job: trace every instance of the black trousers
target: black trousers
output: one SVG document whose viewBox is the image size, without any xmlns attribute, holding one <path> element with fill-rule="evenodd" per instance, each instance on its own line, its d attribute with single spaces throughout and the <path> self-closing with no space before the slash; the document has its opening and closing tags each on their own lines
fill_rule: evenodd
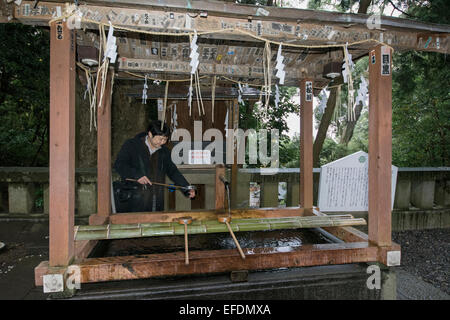
<svg viewBox="0 0 450 320">
<path fill-rule="evenodd" d="M 131 184 L 127 182 L 115 181 L 113 184 L 115 205 L 117 213 L 126 212 L 139 212 L 164 211 L 164 194 L 159 186 L 149 186 L 145 187 L 139 184 Z"/>
</svg>

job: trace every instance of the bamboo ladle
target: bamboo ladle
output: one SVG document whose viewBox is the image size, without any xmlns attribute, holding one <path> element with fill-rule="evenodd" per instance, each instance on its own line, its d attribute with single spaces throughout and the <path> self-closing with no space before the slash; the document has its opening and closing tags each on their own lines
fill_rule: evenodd
<svg viewBox="0 0 450 320">
<path fill-rule="evenodd" d="M 233 232 L 229 223 L 231 221 L 231 217 L 229 216 L 219 216 L 218 219 L 219 222 L 224 223 L 225 223 L 233 239 L 240 254 L 243 260 L 244 258 L 245 260 L 245 255 Z"/>
<path fill-rule="evenodd" d="M 245 260 L 245 256 L 240 245 L 239 244 L 233 232 L 229 223 L 231 220 L 230 202 L 229 187 L 229 183 L 222 174 L 219 178 L 224 184 L 226 190 L 227 200 L 228 214 L 227 216 L 223 215 L 218 216 L 218 221 L 222 223 L 225 223 L 233 239 L 240 254 L 243 260 L 244 258 Z"/>
<path fill-rule="evenodd" d="M 188 265 L 189 265 L 189 261 L 188 242 L 188 238 L 187 225 L 192 223 L 192 217 L 182 217 L 178 219 L 178 223 L 184 225 L 184 230 L 185 248 L 185 264 Z"/>
<path fill-rule="evenodd" d="M 164 183 L 152 182 L 152 185 L 156 185 L 163 186 L 170 188 L 176 188 L 188 190 L 196 190 L 196 187 L 191 185 L 186 187 L 174 185 L 166 184 Z M 139 180 L 135 179 L 127 178 L 124 180 L 136 182 Z"/>
</svg>

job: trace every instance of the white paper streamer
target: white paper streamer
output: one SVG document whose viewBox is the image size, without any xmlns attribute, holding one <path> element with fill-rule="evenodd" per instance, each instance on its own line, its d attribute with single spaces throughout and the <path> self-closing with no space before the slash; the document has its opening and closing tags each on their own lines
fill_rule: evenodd
<svg viewBox="0 0 450 320">
<path fill-rule="evenodd" d="M 225 127 L 225 137 L 229 136 L 228 135 L 227 128 L 228 130 L 228 120 L 229 112 L 229 108 L 227 108 L 227 111 L 224 123 Z"/>
<path fill-rule="evenodd" d="M 147 96 L 147 91 L 148 87 L 147 82 L 147 75 L 145 75 L 144 85 L 143 87 L 142 100 L 142 104 L 146 104 Z"/>
<path fill-rule="evenodd" d="M 192 81 L 192 77 L 193 77 L 191 74 L 191 78 L 188 94 L 188 101 L 189 113 L 190 117 L 192 113 L 192 98 L 193 92 Z"/>
<path fill-rule="evenodd" d="M 110 27 L 109 28 L 106 47 L 105 58 L 107 57 L 110 58 L 110 63 L 115 63 L 115 62 L 117 55 L 117 51 L 116 38 L 117 37 L 113 36 L 114 29 L 110 21 L 109 23 Z"/>
<path fill-rule="evenodd" d="M 173 127 L 173 131 L 175 131 L 178 123 L 177 122 L 177 115 L 176 106 L 177 108 L 176 103 L 173 107 L 172 123 Z"/>
<path fill-rule="evenodd" d="M 278 108 L 278 105 L 280 101 L 280 96 L 279 89 L 278 85 L 275 84 L 276 89 L 275 96 L 275 107 Z"/>
<path fill-rule="evenodd" d="M 242 98 L 242 95 L 243 89 L 241 85 L 241 83 L 238 83 L 239 88 L 238 91 L 238 102 L 239 104 L 243 104 L 244 102 Z"/>
<path fill-rule="evenodd" d="M 361 74 L 361 82 L 358 91 L 357 96 L 355 102 L 355 106 L 361 103 L 364 105 L 366 105 L 368 89 L 368 84 L 364 77 Z"/>
<path fill-rule="evenodd" d="M 344 58 L 343 62 L 344 62 L 342 70 L 342 72 L 344 83 L 347 83 L 349 78 L 351 78 L 351 72 L 352 72 L 354 68 L 354 64 L 352 60 L 352 55 L 348 53 L 347 44 L 344 49 Z"/>
<path fill-rule="evenodd" d="M 199 61 L 199 57 L 197 41 L 198 37 L 197 38 L 197 33 L 194 29 L 194 35 L 190 44 L 191 53 L 190 54 L 191 61 L 190 62 L 191 70 L 191 74 L 194 74 L 196 71 L 198 67 Z"/>
<path fill-rule="evenodd" d="M 350 121 L 354 121 L 355 117 L 354 102 L 354 93 L 352 76 L 352 72 L 354 68 L 354 63 L 353 63 L 351 54 L 349 54 L 347 44 L 344 48 L 344 63 L 342 72 L 344 83 L 348 83 L 348 87 L 347 110 L 347 119 Z"/>
<path fill-rule="evenodd" d="M 284 61 L 284 57 L 281 54 L 282 45 L 280 44 L 278 49 L 277 56 L 276 64 L 275 68 L 277 69 L 276 77 L 280 78 L 279 79 L 279 84 L 282 85 L 284 84 L 285 74 L 284 68 L 285 66 L 283 62 Z"/>
<path fill-rule="evenodd" d="M 320 114 L 323 114 L 324 110 L 325 111 L 327 104 L 328 97 L 327 96 L 326 91 L 324 88 L 319 95 L 320 99 L 320 104 L 318 106 L 318 110 Z"/>
</svg>

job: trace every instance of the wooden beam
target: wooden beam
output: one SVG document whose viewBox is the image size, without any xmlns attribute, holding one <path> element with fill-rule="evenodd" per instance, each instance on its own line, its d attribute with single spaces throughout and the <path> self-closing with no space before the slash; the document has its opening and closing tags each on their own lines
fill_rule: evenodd
<svg viewBox="0 0 450 320">
<path fill-rule="evenodd" d="M 443 48 L 443 46 L 448 46 L 448 34 L 434 33 L 420 33 L 418 34 L 417 35 L 417 47 L 416 45 L 417 50 L 425 50 L 430 51 L 441 52 Z"/>
<path fill-rule="evenodd" d="M 85 241 L 76 241 L 75 244 L 75 259 L 83 259 L 88 257 L 91 252 L 95 247 L 99 241 L 87 240 Z"/>
<path fill-rule="evenodd" d="M 259 84 L 263 85 L 264 73 L 261 63 L 257 63 L 253 61 L 248 62 L 248 55 L 243 54 L 239 57 L 236 53 L 234 64 L 228 64 L 218 61 L 213 63 L 202 60 L 200 55 L 199 73 L 202 75 L 217 75 L 220 81 L 220 76 L 225 76 L 236 80 L 241 78 L 252 79 L 251 83 Z M 121 72 L 130 72 L 134 73 L 143 72 L 147 73 L 154 72 L 159 73 L 159 78 L 166 79 L 167 73 L 171 74 L 184 75 L 184 79 L 189 78 L 190 70 L 189 62 L 184 61 L 179 53 L 179 57 L 168 57 L 175 60 L 166 60 L 165 58 L 157 59 L 147 59 L 135 57 L 123 56 L 119 59 L 119 65 L 118 70 Z M 327 55 L 318 55 L 313 57 L 308 56 L 306 60 L 297 62 L 290 68 L 286 69 L 286 74 L 285 85 L 294 84 L 304 71 L 309 74 L 317 74 L 317 79 L 324 81 L 322 78 L 322 68 L 316 71 L 316 65 L 321 57 L 325 60 L 319 62 L 321 63 L 329 59 Z M 288 60 L 293 61 L 297 59 L 300 53 L 298 53 Z M 208 49 L 216 47 L 214 45 L 209 45 Z M 254 56 L 249 59 L 257 60 Z M 228 46 L 221 46 L 227 50 Z M 276 72 L 273 70 L 273 78 Z M 220 46 L 218 46 L 218 51 L 220 51 Z M 291 54 L 285 53 L 286 56 Z M 261 60 L 262 53 L 259 58 Z M 200 47 L 199 52 L 202 52 Z"/>
<path fill-rule="evenodd" d="M 100 217 L 109 217 L 111 213 L 111 180 L 112 176 L 111 169 L 111 109 L 112 87 L 112 83 L 114 75 L 114 70 L 110 67 L 105 80 L 106 82 L 102 100 L 97 111 L 97 196 L 97 215 Z M 100 101 L 100 90 L 96 100 Z M 99 89 L 102 82 L 99 78 Z"/>
<path fill-rule="evenodd" d="M 340 239 L 344 241 L 345 242 L 364 242 L 368 241 L 368 235 L 363 232 L 362 232 L 355 228 L 351 227 L 324 227 L 322 229 Z M 312 213 L 310 213 L 316 216 L 326 216 L 326 214 L 319 211 L 318 208 L 314 207 Z"/>
<path fill-rule="evenodd" d="M 15 4 L 10 2 L 11 1 L 0 1 L 0 23 L 8 23 L 13 21 L 14 8 Z"/>
<path fill-rule="evenodd" d="M 130 213 L 123 213 L 115 214 L 110 217 L 110 223 L 113 224 L 149 223 L 160 222 L 171 222 L 184 216 L 190 216 L 195 220 L 209 220 L 216 219 L 218 214 L 223 213 L 225 208 L 221 207 L 215 210 L 191 211 L 168 212 Z M 232 217 L 238 219 L 264 217 L 278 217 L 303 216 L 303 209 L 298 207 L 289 207 L 287 208 L 274 208 L 252 209 L 235 209 L 231 210 Z"/>
<path fill-rule="evenodd" d="M 391 245 L 391 178 L 392 174 L 391 170 L 392 146 L 392 51 L 386 46 L 378 45 L 370 52 L 369 59 L 369 161 L 368 174 L 369 184 L 368 188 L 369 202 L 368 218 L 369 226 L 369 240 L 379 246 L 387 246 Z"/>
<path fill-rule="evenodd" d="M 50 266 L 63 266 L 69 264 L 74 254 L 74 229 L 75 185 L 75 58 L 76 38 L 75 31 L 69 29 L 64 22 L 51 23 L 50 42 L 50 136 L 49 147 L 50 155 L 49 176 L 50 180 L 49 185 L 49 222 L 50 226 L 49 235 L 49 258 Z"/>
<path fill-rule="evenodd" d="M 97 214 L 93 214 L 89 216 L 89 225 L 101 225 L 106 224 L 108 223 L 111 216 L 101 216 Z"/>
<path fill-rule="evenodd" d="M 301 96 L 300 101 L 300 186 L 299 191 L 300 193 L 299 198 L 301 207 L 305 209 L 305 214 L 312 212 L 313 204 L 313 83 L 312 79 L 305 79 L 300 82 L 300 92 Z"/>
<path fill-rule="evenodd" d="M 376 262 L 378 257 L 378 248 L 369 246 L 367 242 L 344 244 L 327 244 L 305 245 L 298 247 L 261 248 L 243 249 L 246 259 L 242 259 L 237 250 L 190 251 L 189 265 L 185 265 L 184 252 L 145 255 L 139 256 L 109 257 L 85 259 L 76 263 L 81 272 L 81 283 L 87 283 L 107 281 L 139 279 L 162 276 L 169 276 L 226 272 L 241 270 L 255 270 L 279 268 L 355 263 L 362 262 Z M 42 284 L 42 278 L 37 277 L 45 272 L 45 262 L 40 269 L 36 268 L 35 273 L 36 277 L 35 281 L 38 286 Z"/>
<path fill-rule="evenodd" d="M 417 47 L 416 37 L 418 33 L 430 32 L 442 34 L 442 45 L 439 51 L 444 53 L 449 51 L 448 40 L 449 26 L 429 23 L 425 23 L 398 18 L 382 17 L 381 22 L 382 30 L 368 26 L 368 15 L 325 12 L 287 8 L 265 7 L 263 12 L 269 12 L 267 16 L 260 14 L 262 7 L 220 3 L 208 1 L 196 1 L 192 3 L 193 8 L 187 8 L 183 0 L 179 0 L 178 5 L 173 2 L 167 3 L 143 3 L 131 5 L 129 1 L 115 2 L 102 1 L 103 5 L 97 1 L 92 4 L 80 4 L 79 7 L 85 18 L 107 24 L 109 20 L 115 25 L 133 28 L 137 27 L 147 29 L 179 33 L 186 29 L 192 30 L 196 28 L 197 32 L 216 30 L 226 28 L 238 28 L 260 36 L 285 42 L 291 40 L 309 44 L 314 43 L 348 43 L 372 38 L 388 43 L 396 49 L 436 50 Z M 46 2 L 39 2 L 37 9 L 33 9 L 34 2 L 30 1 L 22 1 L 21 5 L 16 8 L 14 17 L 23 23 L 39 24 L 46 25 L 56 11 L 57 6 L 64 12 L 64 3 Z M 228 33 L 217 37 L 239 40 L 256 41 L 244 35 L 233 35 Z M 195 6 L 201 6 L 194 11 L 208 11 L 208 18 L 197 17 L 193 19 L 190 14 Z M 216 34 L 211 34 L 206 37 L 217 38 Z M 134 19 L 134 15 L 140 16 L 138 20 Z M 89 27 L 95 28 L 93 24 Z"/>
</svg>

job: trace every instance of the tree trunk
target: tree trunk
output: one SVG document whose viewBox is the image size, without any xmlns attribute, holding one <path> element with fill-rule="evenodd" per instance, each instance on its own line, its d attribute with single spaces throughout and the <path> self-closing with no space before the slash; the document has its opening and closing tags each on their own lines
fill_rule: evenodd
<svg viewBox="0 0 450 320">
<path fill-rule="evenodd" d="M 360 0 L 359 6 L 358 13 L 362 13 L 366 14 L 369 6 L 370 5 L 372 0 Z"/>
<path fill-rule="evenodd" d="M 322 148 L 331 119 L 336 106 L 336 100 L 337 88 L 332 88 L 329 98 L 327 102 L 327 107 L 322 118 L 314 143 L 313 150 L 313 166 L 316 167 L 319 165 L 319 156 L 321 152 Z M 350 140 L 353 134 L 353 131 L 361 113 L 362 105 L 358 105 L 355 111 L 355 120 L 353 124 L 347 123 L 352 127 L 345 128 L 344 137 L 349 133 L 347 144 Z M 372 0 L 360 0 L 358 11 L 358 13 L 366 14 L 369 6 Z M 342 81 L 342 77 L 340 77 L 340 81 Z M 341 141 L 342 144 L 342 138 Z"/>
<path fill-rule="evenodd" d="M 336 106 L 337 98 L 337 93 L 338 87 L 333 87 L 335 88 L 331 88 L 329 97 L 327 101 L 327 105 L 321 120 L 316 136 L 313 147 L 313 167 L 318 167 L 319 163 L 319 156 L 321 152 L 322 148 L 328 129 L 330 123 Z"/>
<path fill-rule="evenodd" d="M 361 114 L 362 108 L 363 107 L 362 103 L 360 103 L 356 106 L 355 111 L 355 119 L 356 120 L 347 122 L 345 128 L 344 126 L 344 131 L 342 135 L 339 143 L 341 144 L 348 145 L 348 144 L 351 139 L 353 135 L 354 129 L 359 118 Z"/>
</svg>

